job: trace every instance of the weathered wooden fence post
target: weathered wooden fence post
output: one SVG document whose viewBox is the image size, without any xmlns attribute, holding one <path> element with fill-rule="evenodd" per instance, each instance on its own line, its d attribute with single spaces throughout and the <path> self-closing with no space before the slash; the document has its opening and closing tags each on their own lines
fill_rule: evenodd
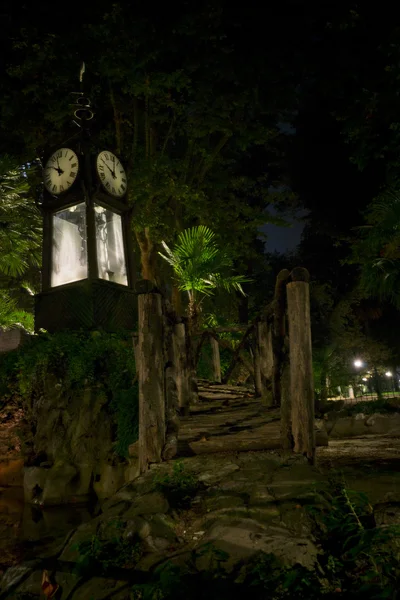
<svg viewBox="0 0 400 600">
<path fill-rule="evenodd" d="M 221 383 L 221 373 L 220 352 L 218 340 L 214 336 L 210 335 L 209 340 L 211 345 L 212 355 L 212 365 L 213 381 Z"/>
<path fill-rule="evenodd" d="M 315 432 L 314 409 L 314 391 L 312 361 L 311 326 L 310 315 L 309 280 L 309 274 L 307 270 L 302 268 L 295 268 L 291 274 L 292 281 L 286 285 L 287 294 L 290 355 L 290 377 L 292 428 L 292 432 L 294 440 L 294 451 L 305 455 L 312 464 L 315 460 Z"/>
<path fill-rule="evenodd" d="M 185 324 L 183 322 L 174 324 L 173 333 L 174 352 L 177 359 L 177 382 L 178 403 L 180 414 L 186 417 L 189 413 L 190 394 L 189 381 L 189 373 L 186 350 L 186 339 Z"/>
<path fill-rule="evenodd" d="M 270 407 L 273 403 L 272 387 L 273 373 L 273 366 L 272 329 L 264 315 L 256 322 L 254 336 L 255 334 L 254 371 L 254 378 L 256 395 L 260 396 L 265 403 Z"/>
<path fill-rule="evenodd" d="M 162 300 L 161 294 L 157 291 L 151 283 L 142 281 L 136 287 L 138 294 L 138 329 L 139 381 L 139 460 L 140 472 L 146 471 L 149 463 L 161 462 L 163 449 L 165 444 L 166 421 L 165 416 L 165 399 L 163 325 Z"/>
<path fill-rule="evenodd" d="M 260 322 L 257 320 L 254 326 L 254 341 L 253 345 L 254 351 L 253 361 L 254 367 L 254 380 L 255 396 L 260 398 L 263 394 L 262 382 L 261 367 L 261 350 L 260 346 L 262 342 L 260 338 L 259 331 L 259 326 Z"/>
</svg>

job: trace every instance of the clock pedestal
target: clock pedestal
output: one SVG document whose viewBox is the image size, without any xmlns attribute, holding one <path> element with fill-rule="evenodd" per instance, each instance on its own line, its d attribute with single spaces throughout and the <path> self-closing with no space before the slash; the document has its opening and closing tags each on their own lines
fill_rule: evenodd
<svg viewBox="0 0 400 600">
<path fill-rule="evenodd" d="M 35 302 L 35 330 L 44 329 L 52 333 L 63 330 L 92 330 L 100 328 L 106 331 L 135 330 L 137 322 L 137 297 L 133 290 L 127 288 L 111 282 L 99 280 L 93 281 L 85 280 L 67 284 L 36 295 Z"/>
</svg>

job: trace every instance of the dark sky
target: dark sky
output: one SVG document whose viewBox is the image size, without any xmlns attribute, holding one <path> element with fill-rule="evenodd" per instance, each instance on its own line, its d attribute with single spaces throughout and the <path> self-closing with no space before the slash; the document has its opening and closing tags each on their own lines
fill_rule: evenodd
<svg viewBox="0 0 400 600">
<path fill-rule="evenodd" d="M 276 251 L 282 253 L 294 250 L 300 242 L 304 226 L 304 222 L 302 218 L 306 213 L 303 211 L 299 211 L 296 216 L 290 215 L 279 215 L 287 221 L 290 225 L 289 227 L 282 227 L 271 224 L 267 224 L 261 227 L 261 231 L 267 234 L 268 237 L 266 245 L 266 252 L 272 252 Z"/>
</svg>

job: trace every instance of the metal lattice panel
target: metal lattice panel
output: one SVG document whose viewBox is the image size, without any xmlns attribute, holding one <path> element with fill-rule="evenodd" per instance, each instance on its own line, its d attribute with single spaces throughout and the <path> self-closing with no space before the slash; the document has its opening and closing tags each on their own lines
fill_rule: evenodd
<svg viewBox="0 0 400 600">
<path fill-rule="evenodd" d="M 109 331 L 115 331 L 123 329 L 135 330 L 137 321 L 137 298 L 134 291 L 99 280 L 91 283 L 87 281 L 71 284 L 54 289 L 36 296 L 35 301 L 35 327 L 36 331 L 42 328 L 51 332 L 63 330 L 91 329 L 99 327 Z"/>
</svg>

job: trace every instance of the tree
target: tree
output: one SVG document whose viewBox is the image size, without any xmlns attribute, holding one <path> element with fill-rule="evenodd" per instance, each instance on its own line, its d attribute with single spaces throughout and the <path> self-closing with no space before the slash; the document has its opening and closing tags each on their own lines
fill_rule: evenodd
<svg viewBox="0 0 400 600">
<path fill-rule="evenodd" d="M 172 267 L 179 289 L 188 293 L 188 305 L 189 331 L 193 333 L 196 327 L 202 303 L 205 297 L 212 295 L 216 290 L 221 289 L 229 292 L 236 291 L 244 295 L 242 284 L 250 280 L 240 275 L 231 274 L 233 267 L 233 262 L 227 250 L 222 250 L 217 246 L 215 233 L 208 226 L 201 225 L 185 230 L 179 234 L 176 243 L 172 250 L 165 242 L 161 242 L 166 254 L 159 253 Z"/>
<path fill-rule="evenodd" d="M 8 155 L 0 158 L 0 273 L 14 278 L 23 274 L 32 265 L 39 266 L 41 257 L 41 235 L 40 231 L 41 223 L 40 216 L 30 192 L 27 171 L 17 165 Z"/>
<path fill-rule="evenodd" d="M 97 111 L 91 137 L 99 146 L 115 148 L 127 165 L 130 184 L 129 199 L 133 212 L 134 233 L 140 253 L 142 276 L 156 281 L 160 275 L 156 261 L 161 240 L 172 241 L 185 227 L 217 221 L 219 235 L 242 240 L 241 253 L 256 237 L 259 224 L 269 219 L 266 210 L 273 197 L 269 188 L 280 176 L 278 139 L 285 135 L 277 126 L 293 111 L 296 85 L 290 78 L 282 78 L 282 70 L 288 63 L 284 41 L 278 35 L 265 38 L 262 25 L 252 19 L 252 26 L 257 29 L 253 36 L 243 38 L 239 33 L 243 14 L 226 8 L 223 2 L 204 2 L 192 8 L 185 3 L 159 10 L 156 15 L 147 7 L 131 7 L 130 3 L 121 1 L 104 10 L 99 6 L 90 20 L 74 27 L 67 35 L 64 31 L 44 32 L 40 25 L 28 27 L 12 32 L 12 60 L 0 85 L 4 115 L 1 125 L 3 130 L 13 131 L 12 142 L 21 154 L 41 152 L 47 143 L 52 144 L 70 135 L 71 108 L 67 90 L 73 90 L 81 57 L 86 59 L 88 78 L 84 84 Z M 257 149 L 262 149 L 262 156 L 249 176 L 242 162 L 245 158 L 250 164 Z"/>
<path fill-rule="evenodd" d="M 360 287 L 366 297 L 375 296 L 382 300 L 387 300 L 397 308 L 400 308 L 400 197 L 397 192 L 384 192 L 384 193 L 370 204 L 366 212 L 366 225 L 358 227 L 358 237 L 354 240 L 350 262 L 358 265 L 360 269 Z"/>
<path fill-rule="evenodd" d="M 16 161 L 7 156 L 3 156 L 0 160 L 0 327 L 8 327 L 18 323 L 29 330 L 33 330 L 33 316 L 30 312 L 31 302 L 27 301 L 27 294 L 30 299 L 34 289 L 41 258 L 41 218 L 32 196 L 29 177 L 30 173 L 30 167 L 16 167 Z"/>
</svg>

